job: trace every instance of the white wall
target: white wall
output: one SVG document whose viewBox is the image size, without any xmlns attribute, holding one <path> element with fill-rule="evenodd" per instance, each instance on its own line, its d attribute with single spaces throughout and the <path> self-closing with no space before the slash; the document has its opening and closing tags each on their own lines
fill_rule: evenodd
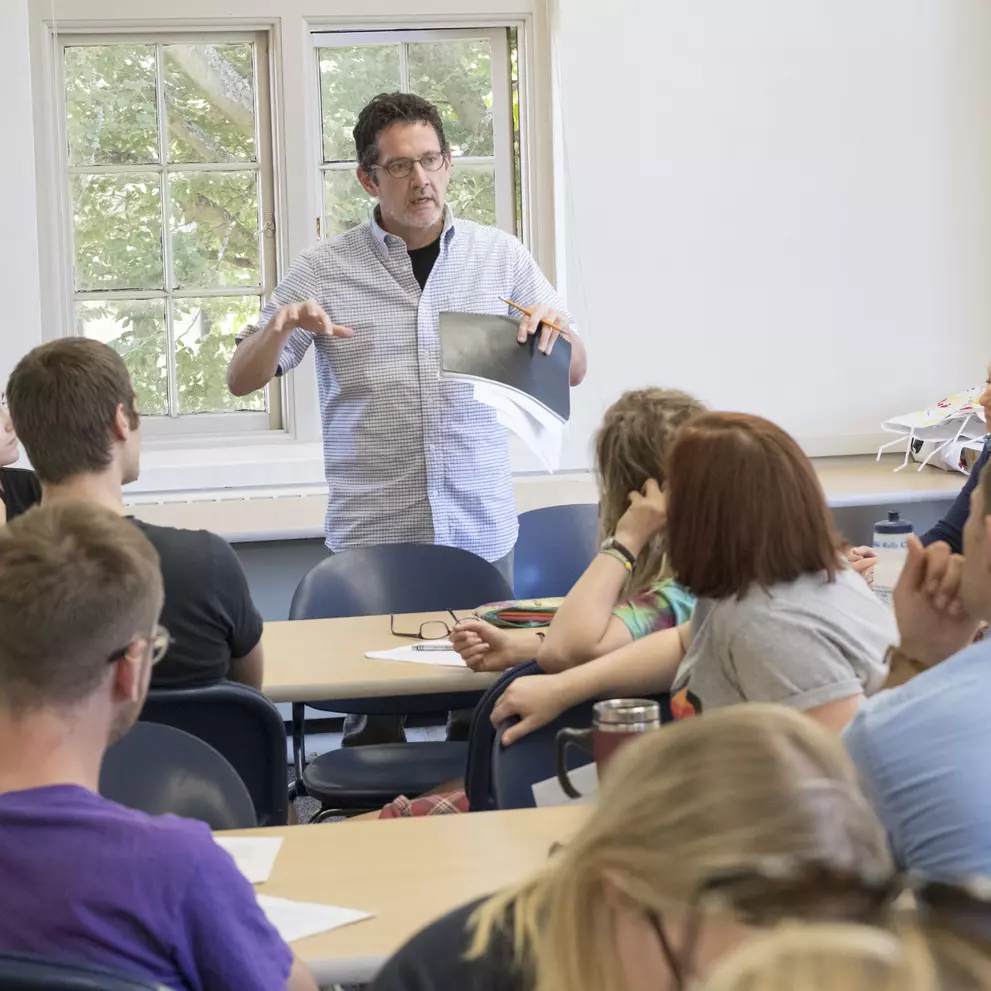
<svg viewBox="0 0 991 991">
<path fill-rule="evenodd" d="M 566 292 L 589 344 L 592 370 L 576 401 L 565 467 L 586 465 L 589 437 L 605 407 L 623 388 L 653 382 L 688 388 L 717 406 L 761 411 L 794 431 L 814 454 L 871 450 L 878 421 L 976 381 L 991 351 L 991 5 L 981 0 L 666 0 L 558 0 L 559 167 L 565 178 Z M 48 16 L 53 0 L 1 0 L 0 123 L 6 142 L 0 161 L 0 377 L 41 337 L 37 234 L 27 19 Z M 284 93 L 300 92 L 307 17 L 354 25 L 422 16 L 446 20 L 540 8 L 524 0 L 275 0 L 173 0 L 166 11 L 153 0 L 54 0 L 60 22 L 81 16 L 156 25 L 155 18 L 210 18 L 213 24 L 273 24 L 285 52 Z M 239 472 L 219 462 L 240 452 L 150 452 L 145 480 L 155 489 L 180 486 L 195 455 L 205 487 L 252 482 L 270 461 L 270 450 Z M 305 149 L 285 141 L 287 254 L 308 244 L 315 209 L 307 201 L 310 164 Z M 301 481 L 319 477 L 317 448 L 282 453 Z M 286 99 L 289 119 L 303 115 L 298 101 Z M 540 119 L 535 130 L 545 137 L 551 124 Z M 548 210 L 551 196 L 540 195 L 538 208 Z"/>
<path fill-rule="evenodd" d="M 41 341 L 39 273 L 35 197 L 34 154 L 28 28 L 27 0 L 3 0 L 0 4 L 0 36 L 3 40 L 3 57 L 0 61 L 0 134 L 4 135 L 3 150 L 0 154 L 0 298 L 3 302 L 0 311 L 0 389 L 22 353 Z"/>
<path fill-rule="evenodd" d="M 984 0 L 641 0 L 558 0 L 556 39 L 569 195 L 567 284 L 570 302 L 591 338 L 591 370 L 573 427 L 569 465 L 585 464 L 587 438 L 605 405 L 623 389 L 649 382 L 687 388 L 716 406 L 763 413 L 796 433 L 814 455 L 872 451 L 879 421 L 979 382 L 991 352 L 991 5 Z"/>
</svg>

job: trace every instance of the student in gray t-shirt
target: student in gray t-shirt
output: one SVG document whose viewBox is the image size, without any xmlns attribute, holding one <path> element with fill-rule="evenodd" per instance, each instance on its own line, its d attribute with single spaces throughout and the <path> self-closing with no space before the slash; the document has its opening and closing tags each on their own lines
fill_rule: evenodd
<svg viewBox="0 0 991 991">
<path fill-rule="evenodd" d="M 804 710 L 879 691 L 887 677 L 884 659 L 888 646 L 896 640 L 895 622 L 860 577 L 851 570 L 841 570 L 828 579 L 826 572 L 804 575 L 793 581 L 750 590 L 741 597 L 699 600 L 691 623 L 691 645 L 677 672 L 672 688 L 674 713 L 679 717 L 743 701 L 771 701 Z"/>
<path fill-rule="evenodd" d="M 795 441 L 779 427 L 756 416 L 709 412 L 683 425 L 668 457 L 666 492 L 631 496 L 635 505 L 654 502 L 652 518 L 667 523 L 670 563 L 675 579 L 699 600 L 691 623 L 653 634 L 615 652 L 559 674 L 513 681 L 493 710 L 494 723 L 515 715 L 521 720 L 505 732 L 502 742 L 510 744 L 583 700 L 671 692 L 673 717 L 683 718 L 742 701 L 773 702 L 803 711 L 837 732 L 851 720 L 864 698 L 881 689 L 886 678 L 886 650 L 898 639 L 893 617 L 848 565 L 814 469 Z"/>
</svg>

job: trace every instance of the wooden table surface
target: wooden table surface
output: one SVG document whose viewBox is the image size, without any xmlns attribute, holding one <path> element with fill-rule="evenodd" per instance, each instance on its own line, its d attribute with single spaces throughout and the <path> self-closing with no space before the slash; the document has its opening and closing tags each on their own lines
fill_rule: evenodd
<svg viewBox="0 0 991 991">
<path fill-rule="evenodd" d="M 309 701 L 483 691 L 498 677 L 493 673 L 475 673 L 465 668 L 366 658 L 365 652 L 412 645 L 416 641 L 391 636 L 389 616 L 271 622 L 265 624 L 262 640 L 265 658 L 263 692 L 275 702 Z M 448 613 L 396 616 L 396 629 L 409 632 L 418 631 L 422 622 L 432 620 L 454 621 Z"/>
<path fill-rule="evenodd" d="M 375 918 L 295 942 L 292 948 L 309 964 L 320 984 L 370 982 L 388 957 L 427 924 L 463 904 L 523 880 L 546 863 L 552 845 L 572 837 L 590 811 L 587 805 L 535 809 L 236 831 L 224 835 L 286 837 L 269 880 L 255 889 L 260 893 L 369 911 Z"/>
<path fill-rule="evenodd" d="M 170 494 L 162 495 L 136 493 L 128 495 L 129 512 L 150 523 L 187 528 L 212 530 L 233 543 L 322 538 L 327 495 L 320 490 L 300 493 L 265 490 L 261 492 L 232 491 L 219 496 Z M 965 483 L 964 475 L 928 467 L 920 472 L 915 464 L 895 473 L 903 457 L 887 454 L 879 463 L 872 455 L 812 459 L 828 500 L 834 508 L 951 499 Z M 598 498 L 594 478 L 588 471 L 544 476 L 521 476 L 513 479 L 518 512 L 559 504 L 596 502 Z"/>
</svg>

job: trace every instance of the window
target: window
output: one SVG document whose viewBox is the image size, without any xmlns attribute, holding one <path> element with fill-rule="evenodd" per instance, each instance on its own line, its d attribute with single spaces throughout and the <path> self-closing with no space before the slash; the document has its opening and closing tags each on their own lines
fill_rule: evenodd
<svg viewBox="0 0 991 991">
<path fill-rule="evenodd" d="M 257 317 L 261 298 L 274 288 L 275 259 L 266 37 L 242 35 L 189 39 L 81 38 L 61 40 L 61 86 L 64 102 L 64 148 L 70 224 L 75 332 L 103 340 L 121 353 L 132 375 L 143 414 L 199 433 L 279 426 L 279 389 L 237 398 L 226 389 L 226 371 L 237 330 Z"/>
<path fill-rule="evenodd" d="M 438 105 L 455 164 L 447 196 L 454 214 L 517 233 L 519 216 L 519 106 L 515 28 L 341 33 L 314 33 L 320 93 L 322 237 L 331 237 L 369 218 L 374 202 L 358 184 L 352 130 L 362 107 L 376 94 L 398 90 L 415 93 Z"/>
</svg>

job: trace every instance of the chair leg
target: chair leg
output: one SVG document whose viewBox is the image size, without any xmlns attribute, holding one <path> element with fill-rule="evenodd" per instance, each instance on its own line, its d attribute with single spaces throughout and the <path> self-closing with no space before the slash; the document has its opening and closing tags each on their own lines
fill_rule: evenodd
<svg viewBox="0 0 991 991">
<path fill-rule="evenodd" d="M 308 793 L 303 782 L 303 774 L 306 765 L 305 752 L 305 703 L 292 702 L 292 734 L 295 777 L 294 787 L 296 793 L 290 796 L 292 800 L 298 797 L 306 797 Z"/>
</svg>

